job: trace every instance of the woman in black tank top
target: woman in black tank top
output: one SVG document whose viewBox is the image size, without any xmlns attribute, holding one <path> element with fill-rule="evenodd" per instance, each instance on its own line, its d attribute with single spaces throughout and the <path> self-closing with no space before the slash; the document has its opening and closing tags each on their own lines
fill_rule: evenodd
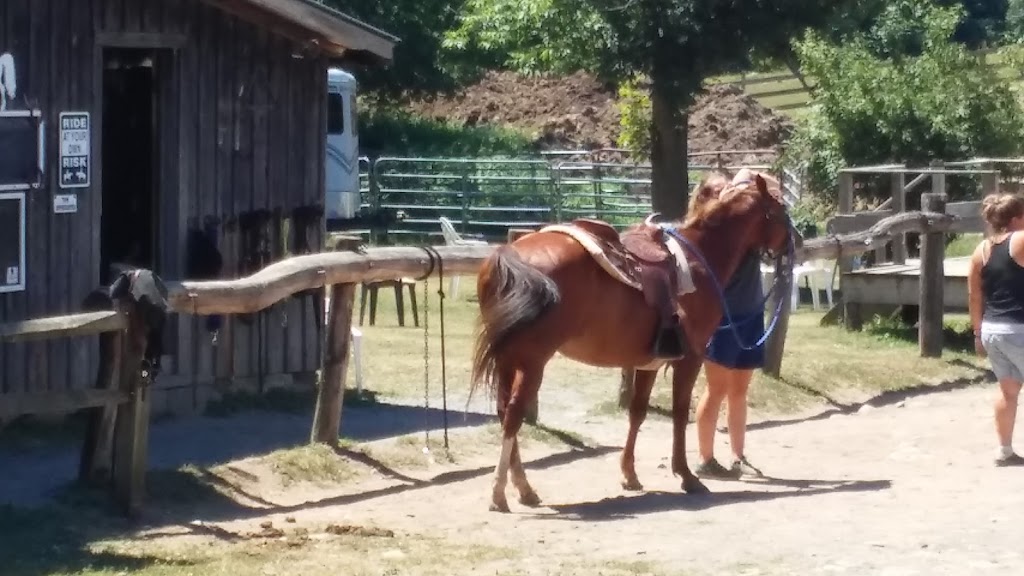
<svg viewBox="0 0 1024 576">
<path fill-rule="evenodd" d="M 994 194 L 985 198 L 982 204 L 982 215 L 993 233 L 976 247 L 969 264 L 968 279 L 969 308 L 975 339 L 975 348 L 979 356 L 988 357 L 993 371 L 999 380 L 1000 392 L 995 404 L 995 426 L 1000 445 L 996 460 L 996 466 L 1024 465 L 1024 458 L 1016 454 L 1011 446 L 1018 402 L 1024 376 L 1024 233 L 1017 233 L 1024 231 L 1024 197 L 1014 194 Z"/>
</svg>

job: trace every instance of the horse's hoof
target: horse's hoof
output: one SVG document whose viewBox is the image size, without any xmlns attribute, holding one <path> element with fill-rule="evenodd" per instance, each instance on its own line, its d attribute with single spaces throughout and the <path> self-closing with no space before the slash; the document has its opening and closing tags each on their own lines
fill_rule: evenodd
<svg viewBox="0 0 1024 576">
<path fill-rule="evenodd" d="M 506 513 L 510 512 L 510 510 L 506 499 L 503 497 L 501 498 L 493 498 L 491 503 L 489 507 L 489 511 Z"/>
<path fill-rule="evenodd" d="M 535 492 L 531 491 L 521 495 L 520 494 L 519 501 L 522 505 L 529 507 L 537 507 L 541 505 L 541 500 L 539 496 Z"/>
<path fill-rule="evenodd" d="M 632 479 L 624 479 L 621 483 L 622 489 L 629 491 L 643 491 L 643 486 L 636 477 Z"/>
<path fill-rule="evenodd" d="M 711 492 L 697 477 L 691 477 L 691 478 L 683 481 L 682 486 L 683 491 L 688 494 L 707 494 Z"/>
</svg>

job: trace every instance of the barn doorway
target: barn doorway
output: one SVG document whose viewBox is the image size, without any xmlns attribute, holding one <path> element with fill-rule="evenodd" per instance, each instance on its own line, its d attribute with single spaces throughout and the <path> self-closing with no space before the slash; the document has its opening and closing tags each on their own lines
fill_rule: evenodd
<svg viewBox="0 0 1024 576">
<path fill-rule="evenodd" d="M 159 270 L 158 230 L 159 184 L 157 173 L 158 144 L 157 55 L 153 49 L 105 48 L 103 54 L 102 169 L 102 199 L 100 277 L 104 284 L 111 283 L 121 269 L 138 267 Z"/>
</svg>

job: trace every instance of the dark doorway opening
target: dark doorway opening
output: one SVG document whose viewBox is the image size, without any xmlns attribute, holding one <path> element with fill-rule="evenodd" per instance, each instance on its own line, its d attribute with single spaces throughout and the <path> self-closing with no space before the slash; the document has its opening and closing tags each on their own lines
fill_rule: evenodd
<svg viewBox="0 0 1024 576">
<path fill-rule="evenodd" d="M 159 238 L 157 159 L 158 149 L 157 57 L 154 50 L 115 48 L 106 48 L 103 55 L 102 168 L 102 200 L 100 278 L 104 284 L 109 284 L 122 269 L 139 267 L 158 270 Z"/>
</svg>

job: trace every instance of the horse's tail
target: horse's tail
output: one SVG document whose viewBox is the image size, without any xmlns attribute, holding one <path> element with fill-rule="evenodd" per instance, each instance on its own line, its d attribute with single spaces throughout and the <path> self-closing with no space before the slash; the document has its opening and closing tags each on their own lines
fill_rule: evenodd
<svg viewBox="0 0 1024 576">
<path fill-rule="evenodd" d="M 560 296 L 556 283 L 549 277 L 523 260 L 515 250 L 506 245 L 498 248 L 482 272 L 485 276 L 479 298 L 481 313 L 475 345 L 470 394 L 470 399 L 478 386 L 484 381 L 493 392 L 496 361 L 509 337 L 518 330 L 531 324 L 559 302 Z"/>
</svg>

